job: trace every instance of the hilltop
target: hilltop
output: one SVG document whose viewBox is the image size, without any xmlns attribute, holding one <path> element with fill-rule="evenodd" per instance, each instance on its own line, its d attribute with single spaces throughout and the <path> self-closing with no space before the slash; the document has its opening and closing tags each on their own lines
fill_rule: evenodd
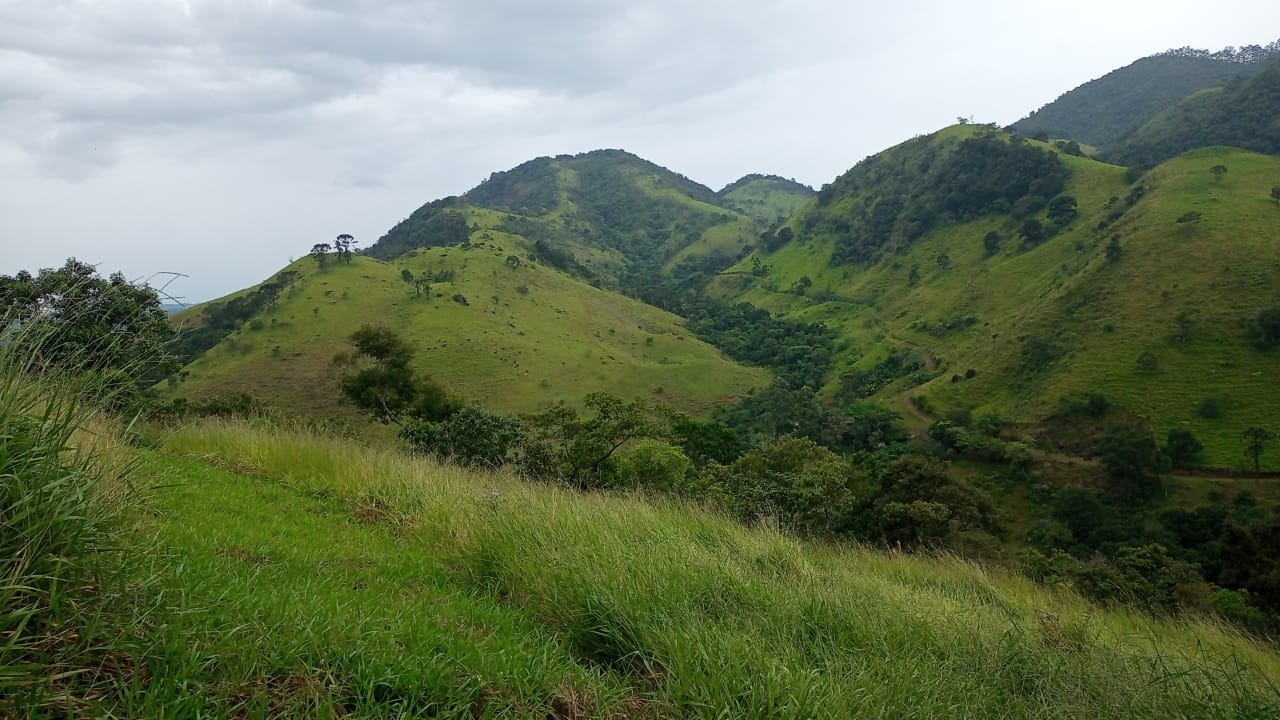
<svg viewBox="0 0 1280 720">
<path fill-rule="evenodd" d="M 740 212 L 749 215 L 760 225 L 767 227 L 784 221 L 814 197 L 817 193 L 810 187 L 792 180 L 773 175 L 752 174 L 743 177 L 721 189 L 718 194 L 724 202 Z"/>
<path fill-rule="evenodd" d="M 350 264 L 325 261 L 332 268 L 316 277 L 316 257 L 304 258 L 257 287 L 182 312 L 185 382 L 173 393 L 193 399 L 243 391 L 292 412 L 347 415 L 336 404 L 336 372 L 327 364 L 353 330 L 372 319 L 388 324 L 421 349 L 421 369 L 463 396 L 497 410 L 520 413 L 558 402 L 575 403 L 592 390 L 606 390 L 630 397 L 648 397 L 701 415 L 769 382 L 769 373 L 728 359 L 686 330 L 683 319 L 653 306 L 676 309 L 685 290 L 667 288 L 673 277 L 687 289 L 737 261 L 769 226 L 814 195 L 810 188 L 775 176 L 749 175 L 719 193 L 619 149 L 540 158 L 496 174 L 465 194 L 427 203 L 391 229 Z M 418 283 L 429 286 L 429 297 L 419 297 Z"/>
<path fill-rule="evenodd" d="M 1279 41 L 1266 46 L 1247 46 L 1239 49 L 1229 48 L 1218 52 L 1181 48 L 1141 59 L 1073 89 L 1012 125 L 1011 129 L 1026 135 L 1069 139 L 1105 149 L 1136 132 L 1162 112 L 1196 93 L 1257 73 L 1264 63 L 1280 52 Z"/>
<path fill-rule="evenodd" d="M 1206 443 L 1206 463 L 1229 468 L 1244 464 L 1239 435 L 1247 426 L 1280 426 L 1280 400 L 1270 382 L 1280 374 L 1280 356 L 1258 348 L 1251 331 L 1260 312 L 1277 304 L 1275 236 L 1280 210 L 1267 192 L 1280 176 L 1280 159 L 1227 148 L 1199 150 L 1162 165 L 1131 184 L 1124 168 L 1053 152 L 1051 145 L 1011 138 L 986 127 L 959 126 L 887 150 L 849 171 L 788 222 L 773 241 L 716 278 L 711 288 L 720 296 L 835 328 L 842 340 L 825 392 L 831 398 L 875 397 L 933 415 L 995 413 L 1073 452 L 1091 454 L 1091 443 L 1051 432 L 1078 397 L 1098 393 L 1115 406 L 1105 420 L 1071 419 L 1085 437 L 1121 420 L 1161 434 L 1173 428 L 1189 428 Z"/>
<path fill-rule="evenodd" d="M 1212 146 L 1231 146 L 1268 154 L 1280 154 L 1280 126 L 1276 120 L 1280 115 L 1280 57 L 1272 57 L 1265 61 L 1258 61 L 1254 72 L 1224 85 L 1207 88 L 1191 95 L 1165 109 L 1132 134 L 1119 141 L 1107 154 L 1114 161 L 1145 168 L 1193 149 Z"/>
<path fill-rule="evenodd" d="M 428 203 L 389 230 L 366 254 L 387 261 L 419 247 L 451 246 L 466 240 L 475 229 L 521 236 L 529 249 L 550 265 L 594 283 L 616 288 L 672 268 L 677 263 L 695 263 L 712 255 L 722 267 L 737 259 L 754 238 L 756 225 L 752 218 L 733 209 L 715 192 L 674 172 L 621 150 L 599 150 L 581 154 L 538 158 L 494 175 L 462 196 Z"/>
</svg>

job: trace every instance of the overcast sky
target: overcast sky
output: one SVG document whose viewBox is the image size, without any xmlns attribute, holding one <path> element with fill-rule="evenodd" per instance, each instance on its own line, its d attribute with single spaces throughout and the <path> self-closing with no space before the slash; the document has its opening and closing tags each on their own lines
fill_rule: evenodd
<svg viewBox="0 0 1280 720">
<path fill-rule="evenodd" d="M 717 189 L 750 171 L 780 174 L 819 187 L 871 153 L 970 116 L 979 122 L 1011 123 L 1073 87 L 1146 55 L 1172 47 L 1265 44 L 1280 37 L 1280 3 L 1251 0 L 1128 2 L 933 1 L 863 2 L 756 0 L 434 0 L 0 0 L 0 274 L 61 264 L 70 255 L 140 279 L 162 270 L 190 275 L 170 289 L 194 302 L 258 282 L 315 244 L 347 231 L 366 246 L 425 201 L 470 190 L 490 174 L 535 157 L 610 147 L 627 149 Z"/>
</svg>

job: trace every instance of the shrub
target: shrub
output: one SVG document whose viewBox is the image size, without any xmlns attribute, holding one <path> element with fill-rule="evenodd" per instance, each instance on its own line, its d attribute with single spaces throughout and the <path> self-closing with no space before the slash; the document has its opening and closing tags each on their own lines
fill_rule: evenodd
<svg viewBox="0 0 1280 720">
<path fill-rule="evenodd" d="M 691 460 L 680 448 L 658 440 L 645 439 L 635 442 L 633 447 L 619 459 L 618 482 L 625 487 L 640 487 L 667 493 L 692 495 L 693 486 L 689 481 L 693 468 Z"/>
<path fill-rule="evenodd" d="M 804 534 L 826 536 L 834 534 L 843 523 L 854 499 L 850 486 L 850 473 L 845 463 L 839 456 L 807 438 L 788 436 L 743 456 L 733 464 L 728 482 L 729 502 L 734 514 L 743 520 L 752 521 L 766 517 L 775 518 L 782 527 Z"/>
<path fill-rule="evenodd" d="M 509 461 L 511 453 L 518 445 L 522 437 L 522 428 L 518 420 L 483 410 L 473 406 L 466 406 L 439 422 L 416 419 L 406 424 L 399 433 L 415 450 L 432 454 L 465 465 L 499 466 Z"/>
</svg>

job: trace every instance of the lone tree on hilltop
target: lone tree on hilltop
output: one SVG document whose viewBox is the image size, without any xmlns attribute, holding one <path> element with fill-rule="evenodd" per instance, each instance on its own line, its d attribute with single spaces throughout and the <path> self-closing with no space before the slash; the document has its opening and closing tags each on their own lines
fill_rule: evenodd
<svg viewBox="0 0 1280 720">
<path fill-rule="evenodd" d="M 352 235 L 343 233 L 337 236 L 333 247 L 343 262 L 350 263 L 353 255 L 353 251 L 352 247 L 357 243 Z"/>
<path fill-rule="evenodd" d="M 329 263 L 329 253 L 332 249 L 331 245 L 327 243 L 316 243 L 311 249 L 310 254 L 316 261 L 320 272 L 326 271 Z"/>
<path fill-rule="evenodd" d="M 1260 459 L 1266 447 L 1267 443 L 1276 437 L 1273 433 L 1261 427 L 1253 426 L 1243 431 L 1242 436 L 1246 444 L 1245 449 L 1246 456 L 1252 459 L 1254 472 L 1260 471 Z"/>
</svg>

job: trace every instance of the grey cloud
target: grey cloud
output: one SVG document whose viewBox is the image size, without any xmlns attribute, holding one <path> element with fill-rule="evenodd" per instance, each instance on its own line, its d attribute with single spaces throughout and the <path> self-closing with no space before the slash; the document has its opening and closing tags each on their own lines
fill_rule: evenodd
<svg viewBox="0 0 1280 720">
<path fill-rule="evenodd" d="M 540 97 L 554 107 L 589 102 L 616 117 L 730 87 L 776 64 L 791 52 L 770 34 L 751 30 L 783 12 L 781 3 L 764 2 L 752 16 L 738 4 L 717 2 L 695 5 L 658 0 L 619 6 L 585 0 L 471 2 L 451 0 L 430 3 L 366 0 L 351 2 L 292 0 L 164 3 L 118 0 L 100 4 L 61 2 L 11 4 L 0 9 L 0 52 L 21 61 L 0 75 L 6 90 L 0 92 L 0 125 L 12 126 L 35 107 L 46 115 L 59 141 L 20 140 L 22 148 L 61 165 L 90 144 L 104 151 L 93 167 L 110 161 L 112 147 L 133 136 L 170 128 L 218 130 L 253 138 L 279 136 L 325 122 L 325 108 L 353 97 L 374 97 L 406 112 L 431 112 L 431 107 L 413 107 L 414 95 L 426 95 L 455 113 L 456 125 L 465 126 L 473 113 L 483 125 L 486 105 L 468 105 L 468 99 Z M 422 88 L 405 87 L 400 81 L 408 75 L 426 83 Z"/>
</svg>

